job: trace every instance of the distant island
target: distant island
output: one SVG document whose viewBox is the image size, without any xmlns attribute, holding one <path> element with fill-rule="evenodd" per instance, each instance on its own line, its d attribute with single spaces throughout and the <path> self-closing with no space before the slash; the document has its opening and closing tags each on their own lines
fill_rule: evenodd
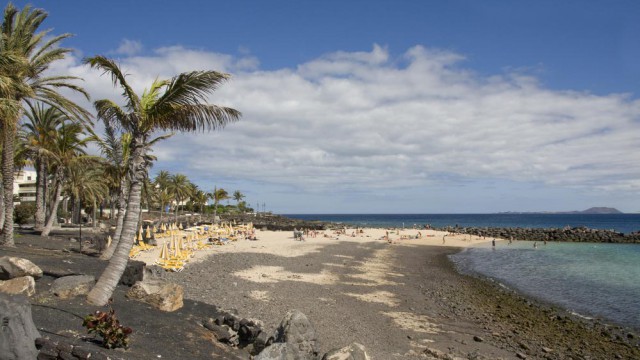
<svg viewBox="0 0 640 360">
<path fill-rule="evenodd" d="M 592 207 L 586 210 L 578 211 L 573 211 L 553 212 L 549 211 L 537 212 L 515 212 L 511 211 L 507 212 L 501 212 L 498 214 L 622 214 L 624 213 L 614 208 L 606 207 Z"/>
</svg>

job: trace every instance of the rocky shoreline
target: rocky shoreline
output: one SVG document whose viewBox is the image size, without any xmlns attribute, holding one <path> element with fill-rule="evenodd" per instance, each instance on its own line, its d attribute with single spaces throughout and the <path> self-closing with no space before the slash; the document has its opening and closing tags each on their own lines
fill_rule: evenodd
<svg viewBox="0 0 640 360">
<path fill-rule="evenodd" d="M 593 229 L 585 227 L 547 228 L 518 228 L 482 227 L 468 227 L 450 226 L 437 229 L 438 230 L 461 234 L 465 234 L 483 237 L 519 240 L 538 241 L 572 242 L 607 243 L 640 243 L 640 232 L 635 232 L 627 234 L 622 233 L 611 230 Z"/>
</svg>

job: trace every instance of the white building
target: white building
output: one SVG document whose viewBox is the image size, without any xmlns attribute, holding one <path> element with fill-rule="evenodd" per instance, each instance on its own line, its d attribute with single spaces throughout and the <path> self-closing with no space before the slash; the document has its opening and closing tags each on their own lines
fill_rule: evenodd
<svg viewBox="0 0 640 360">
<path fill-rule="evenodd" d="M 20 203 L 23 201 L 28 202 L 35 202 L 36 198 L 36 172 L 31 170 L 21 170 L 14 174 L 14 181 L 13 192 L 14 196 L 18 195 Z"/>
</svg>

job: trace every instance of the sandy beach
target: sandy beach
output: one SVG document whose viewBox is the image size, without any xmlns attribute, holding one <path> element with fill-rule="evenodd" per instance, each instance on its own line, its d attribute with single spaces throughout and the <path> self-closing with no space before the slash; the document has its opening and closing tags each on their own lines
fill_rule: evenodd
<svg viewBox="0 0 640 360">
<path fill-rule="evenodd" d="M 635 358 L 640 352 L 599 333 L 598 328 L 572 321 L 554 309 L 543 305 L 534 305 L 529 300 L 491 283 L 457 273 L 447 257 L 463 248 L 488 242 L 493 239 L 450 234 L 441 231 L 408 229 L 393 230 L 375 229 L 346 229 L 342 235 L 332 231 L 320 231 L 316 237 L 307 236 L 304 241 L 296 241 L 291 231 L 257 231 L 258 241 L 239 240 L 197 252 L 182 272 L 168 273 L 168 279 L 185 286 L 185 297 L 237 312 L 242 316 L 262 320 L 268 328 L 274 329 L 288 310 L 297 308 L 308 316 L 319 333 L 320 353 L 355 342 L 363 344 L 373 359 L 403 359 L 436 357 L 445 354 L 458 358 L 480 359 L 542 358 L 547 359 L 580 358 L 587 356 L 602 358 L 613 350 L 623 358 Z M 140 255 L 137 259 L 152 264 L 158 256 L 158 249 Z M 390 242 L 386 240 L 388 230 Z"/>
<path fill-rule="evenodd" d="M 159 311 L 146 304 L 126 298 L 127 286 L 119 285 L 114 293 L 113 307 L 124 324 L 134 329 L 130 349 L 101 350 L 111 358 L 139 360 L 152 358 L 229 359 L 249 359 L 245 351 L 217 342 L 211 332 L 202 326 L 202 320 L 217 316 L 220 310 L 235 311 L 240 317 L 258 319 L 266 331 L 274 330 L 288 310 L 297 309 L 306 314 L 316 329 L 319 341 L 317 351 L 322 354 L 331 349 L 357 342 L 364 345 L 371 359 L 640 359 L 640 337 L 627 329 L 595 321 L 584 321 L 564 311 L 536 302 L 490 281 L 459 274 L 447 257 L 470 245 L 492 246 L 482 243 L 491 240 L 459 235 L 446 237 L 443 245 L 441 232 L 421 230 L 422 238 L 415 239 L 418 230 L 404 230 L 391 232 L 392 244 L 384 240 L 386 230 L 364 229 L 364 234 L 352 237 L 350 228 L 345 235 L 328 233 L 296 242 L 291 231 L 257 231 L 258 241 L 240 240 L 198 252 L 181 272 L 165 272 L 167 280 L 184 286 L 185 295 L 184 307 L 174 312 Z M 0 249 L 0 254 L 28 258 L 44 270 L 45 276 L 36 282 L 36 295 L 31 299 L 34 322 L 43 336 L 99 350 L 81 325 L 83 316 L 99 309 L 86 303 L 85 298 L 58 299 L 48 291 L 55 278 L 68 274 L 100 275 L 107 263 L 87 254 L 78 253 L 78 244 L 66 235 L 47 239 L 32 234 L 22 234 L 17 238 L 16 247 Z M 137 257 L 153 264 L 158 255 L 159 248 L 143 253 Z"/>
</svg>

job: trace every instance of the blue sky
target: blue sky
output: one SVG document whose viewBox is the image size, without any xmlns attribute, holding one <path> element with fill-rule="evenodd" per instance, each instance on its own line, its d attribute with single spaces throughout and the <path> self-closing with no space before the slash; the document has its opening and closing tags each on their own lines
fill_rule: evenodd
<svg viewBox="0 0 640 360">
<path fill-rule="evenodd" d="M 203 188 L 221 187 L 244 192 L 250 205 L 266 203 L 267 209 L 282 213 L 370 212 L 447 213 L 584 209 L 593 206 L 611 206 L 627 212 L 639 212 L 640 176 L 638 149 L 640 62 L 640 2 L 634 1 L 367 1 L 107 1 L 31 1 L 51 13 L 44 25 L 56 34 L 68 32 L 76 35 L 64 44 L 77 50 L 76 56 L 54 69 L 82 76 L 94 98 L 117 97 L 117 92 L 109 91 L 109 81 L 80 64 L 81 57 L 104 53 L 119 60 L 140 92 L 155 76 L 170 77 L 181 71 L 212 69 L 231 73 L 233 77 L 210 101 L 239 108 L 245 117 L 218 133 L 178 135 L 156 148 L 158 160 L 152 171 L 165 170 L 184 173 Z"/>
</svg>

